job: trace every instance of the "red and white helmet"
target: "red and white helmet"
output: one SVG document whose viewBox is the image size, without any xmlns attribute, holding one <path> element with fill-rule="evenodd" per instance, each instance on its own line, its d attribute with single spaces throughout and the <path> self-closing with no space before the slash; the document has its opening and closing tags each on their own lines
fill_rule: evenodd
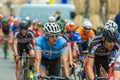
<svg viewBox="0 0 120 80">
<path fill-rule="evenodd" d="M 37 19 L 33 21 L 33 25 L 35 25 L 39 26 L 41 24 L 40 20 Z"/>
</svg>

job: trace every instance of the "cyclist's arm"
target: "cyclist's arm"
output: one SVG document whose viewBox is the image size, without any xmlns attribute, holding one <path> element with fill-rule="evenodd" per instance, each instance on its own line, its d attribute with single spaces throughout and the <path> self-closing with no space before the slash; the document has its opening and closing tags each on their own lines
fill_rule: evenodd
<svg viewBox="0 0 120 80">
<path fill-rule="evenodd" d="M 87 72 L 89 80 L 94 80 L 94 74 L 93 70 L 94 62 L 94 58 L 88 58 L 88 61 L 86 66 L 87 68 Z"/>
<path fill-rule="evenodd" d="M 112 80 L 120 80 L 120 71 L 114 70 L 114 76 L 113 74 L 114 79 Z"/>
<path fill-rule="evenodd" d="M 41 51 L 40 43 L 38 37 L 35 41 L 35 48 L 34 46 L 35 52 L 35 62 L 36 66 L 35 64 L 36 72 L 36 73 L 40 73 L 40 68 L 42 56 Z"/>
<path fill-rule="evenodd" d="M 73 58 L 72 54 L 71 43 L 69 42 L 67 43 L 68 49 L 69 56 L 68 54 L 70 64 L 72 67 L 73 62 Z"/>
<path fill-rule="evenodd" d="M 35 60 L 36 68 L 35 66 L 36 70 L 36 73 L 39 73 L 40 72 L 39 67 L 40 69 L 42 55 L 41 54 L 41 50 L 35 50 Z"/>
<path fill-rule="evenodd" d="M 113 74 L 114 79 L 112 80 L 120 80 L 120 75 L 119 77 L 120 73 L 120 59 L 119 50 L 117 54 L 118 54 L 116 57 L 114 64 L 114 76 Z"/>
<path fill-rule="evenodd" d="M 17 47 L 18 43 L 18 39 L 16 38 L 15 38 L 13 43 L 14 55 L 18 55 Z"/>
<path fill-rule="evenodd" d="M 68 62 L 68 47 L 67 46 L 62 49 L 62 53 L 61 58 L 60 58 L 63 64 L 63 68 L 66 76 L 70 75 L 69 74 L 68 67 L 69 69 Z"/>
</svg>

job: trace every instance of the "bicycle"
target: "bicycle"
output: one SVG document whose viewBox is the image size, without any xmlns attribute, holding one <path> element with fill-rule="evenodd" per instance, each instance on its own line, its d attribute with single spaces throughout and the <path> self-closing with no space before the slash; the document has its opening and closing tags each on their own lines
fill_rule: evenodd
<svg viewBox="0 0 120 80">
<path fill-rule="evenodd" d="M 4 55 L 4 59 L 7 59 L 7 54 L 8 46 L 8 42 L 7 35 L 4 40 L 4 45 L 3 49 Z"/>
<path fill-rule="evenodd" d="M 106 77 L 100 77 L 96 75 L 95 75 L 95 80 L 102 80 L 100 79 L 109 80 L 113 80 L 113 76 L 114 70 L 113 71 L 114 65 L 114 58 L 112 58 L 112 60 L 109 65 L 110 68 L 109 69 L 108 76 Z M 96 74 L 96 70 L 95 69 L 95 74 Z"/>
<path fill-rule="evenodd" d="M 25 50 L 25 48 L 22 53 L 22 56 L 20 58 L 22 62 L 22 68 L 21 73 L 20 80 L 33 80 L 33 78 L 31 78 L 29 72 L 30 72 L 29 67 L 29 61 L 27 60 L 32 59 L 36 58 L 34 57 L 28 56 Z"/>
<path fill-rule="evenodd" d="M 80 59 L 76 59 L 77 68 L 74 70 L 75 80 L 87 80 L 87 75 L 86 74 L 84 62 Z M 87 53 L 88 55 L 88 50 L 86 50 L 84 51 L 83 52 L 84 55 L 85 57 L 86 62 L 88 57 Z"/>
</svg>

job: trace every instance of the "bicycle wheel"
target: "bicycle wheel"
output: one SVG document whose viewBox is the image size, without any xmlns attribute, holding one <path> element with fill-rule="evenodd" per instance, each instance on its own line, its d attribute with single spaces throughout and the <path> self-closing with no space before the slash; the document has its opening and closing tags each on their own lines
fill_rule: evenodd
<svg viewBox="0 0 120 80">
<path fill-rule="evenodd" d="M 4 58 L 7 59 L 7 48 L 8 50 L 7 40 L 5 40 L 4 45 L 3 52 L 4 50 Z"/>
<path fill-rule="evenodd" d="M 75 76 L 75 80 L 83 80 L 83 72 L 82 63 L 80 62 L 75 62 L 77 63 L 77 67 L 74 72 Z"/>
<path fill-rule="evenodd" d="M 25 71 L 23 67 L 21 70 L 20 76 L 20 80 L 24 80 L 24 73 Z"/>
</svg>

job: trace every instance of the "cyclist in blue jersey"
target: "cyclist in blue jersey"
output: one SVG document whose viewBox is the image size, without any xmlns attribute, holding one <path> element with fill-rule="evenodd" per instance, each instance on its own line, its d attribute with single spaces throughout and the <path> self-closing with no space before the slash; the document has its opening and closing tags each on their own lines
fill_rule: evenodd
<svg viewBox="0 0 120 80">
<path fill-rule="evenodd" d="M 69 76 L 68 67 L 68 62 L 67 64 L 68 58 L 68 50 L 67 43 L 65 39 L 63 37 L 59 36 L 61 31 L 60 27 L 57 23 L 51 22 L 47 23 L 44 26 L 43 30 L 45 34 L 46 35 L 39 36 L 41 37 L 36 38 L 35 43 L 35 54 L 36 60 L 35 58 L 36 62 L 35 60 L 36 66 L 36 75 L 35 73 L 34 77 L 36 80 L 37 76 L 41 75 L 42 76 L 46 76 L 46 70 L 48 71 L 48 75 L 51 76 L 60 76 L 61 64 L 62 62 L 63 66 L 63 67 L 65 75 L 68 80 L 72 80 L 73 79 Z"/>
<path fill-rule="evenodd" d="M 72 50 L 73 51 L 69 54 L 72 55 L 72 58 L 75 59 L 79 56 L 78 55 L 82 54 L 80 55 L 83 57 L 82 53 L 82 49 L 81 44 L 82 40 L 80 34 L 76 32 L 75 31 L 75 24 L 73 22 L 69 22 L 65 25 L 66 33 L 62 36 L 67 39 L 68 39 L 68 46 L 70 46 Z M 71 58 L 70 60 L 70 65 L 72 65 L 73 61 L 71 63 Z"/>
<path fill-rule="evenodd" d="M 9 40 L 11 44 L 13 40 L 13 32 L 18 29 L 20 29 L 20 23 L 18 22 L 21 22 L 17 19 L 14 19 L 13 22 L 13 24 L 11 24 L 10 29 L 10 40 Z"/>
<path fill-rule="evenodd" d="M 119 34 L 120 32 L 120 13 L 118 13 L 115 17 L 114 21 L 117 23 L 118 27 Z"/>
</svg>

